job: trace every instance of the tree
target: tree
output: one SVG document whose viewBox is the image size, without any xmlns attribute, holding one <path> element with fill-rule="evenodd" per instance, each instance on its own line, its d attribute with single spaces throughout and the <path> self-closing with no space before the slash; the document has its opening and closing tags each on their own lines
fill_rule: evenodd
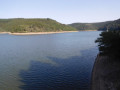
<svg viewBox="0 0 120 90">
<path fill-rule="evenodd" d="M 100 51 L 100 55 L 107 55 L 112 57 L 116 57 L 119 58 L 120 56 L 120 31 L 110 31 L 108 32 L 103 32 L 101 33 L 99 38 L 96 38 L 98 39 L 94 42 L 98 43 L 99 51 Z"/>
</svg>

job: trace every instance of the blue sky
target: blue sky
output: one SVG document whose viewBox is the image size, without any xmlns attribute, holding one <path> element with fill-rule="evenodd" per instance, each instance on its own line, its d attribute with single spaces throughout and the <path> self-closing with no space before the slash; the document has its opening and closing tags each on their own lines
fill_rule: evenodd
<svg viewBox="0 0 120 90">
<path fill-rule="evenodd" d="M 59 22 L 66 24 L 77 22 L 99 22 L 113 20 L 120 18 L 120 0 L 1 0 L 0 3 L 0 18 L 51 18 L 58 21 Z"/>
</svg>

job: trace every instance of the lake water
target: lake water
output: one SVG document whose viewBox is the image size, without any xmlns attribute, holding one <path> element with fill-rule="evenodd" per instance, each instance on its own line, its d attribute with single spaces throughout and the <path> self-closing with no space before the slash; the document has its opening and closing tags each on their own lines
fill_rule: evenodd
<svg viewBox="0 0 120 90">
<path fill-rule="evenodd" d="M 85 31 L 68 33 L 55 34 L 37 35 L 19 36 L 4 34 L 0 34 L 0 90 L 89 90 L 90 86 L 91 75 L 92 69 L 96 56 L 98 52 L 97 46 L 94 42 L 101 32 L 97 31 L 93 31 L 89 32 Z"/>
</svg>

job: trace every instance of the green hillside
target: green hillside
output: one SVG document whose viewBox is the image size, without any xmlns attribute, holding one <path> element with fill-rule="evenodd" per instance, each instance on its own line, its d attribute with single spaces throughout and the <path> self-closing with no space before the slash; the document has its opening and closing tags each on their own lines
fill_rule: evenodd
<svg viewBox="0 0 120 90">
<path fill-rule="evenodd" d="M 78 23 L 68 24 L 71 26 L 77 29 L 78 30 L 103 30 L 104 31 L 108 29 L 109 30 L 120 30 L 120 19 L 112 21 L 111 21 L 96 23 Z"/>
<path fill-rule="evenodd" d="M 105 22 L 95 23 L 78 23 L 68 24 L 71 26 L 77 29 L 78 30 L 100 30 L 101 27 L 101 29 L 109 23 L 112 21 L 107 21 L 109 22 Z"/>
<path fill-rule="evenodd" d="M 106 29 L 111 30 L 120 30 L 120 19 L 117 20 L 113 21 L 112 21 L 99 28 L 99 30 L 108 30 Z"/>
<path fill-rule="evenodd" d="M 17 18 L 13 19 L 0 19 L 0 32 L 21 32 L 21 33 L 24 32 L 49 32 L 56 31 L 54 32 L 59 31 L 76 31 L 76 29 L 70 26 L 63 24 L 60 23 L 54 20 L 48 18 L 44 19 L 28 19 L 20 18 Z"/>
</svg>

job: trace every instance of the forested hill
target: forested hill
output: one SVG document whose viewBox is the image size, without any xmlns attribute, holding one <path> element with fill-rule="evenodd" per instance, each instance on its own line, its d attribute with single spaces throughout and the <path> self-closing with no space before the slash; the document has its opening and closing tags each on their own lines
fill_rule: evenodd
<svg viewBox="0 0 120 90">
<path fill-rule="evenodd" d="M 109 22 L 105 22 L 95 23 L 78 23 L 68 24 L 71 26 L 77 29 L 78 30 L 100 30 L 100 28 L 102 28 L 106 25 L 112 21 L 107 21 Z"/>
<path fill-rule="evenodd" d="M 120 30 L 120 19 L 113 21 L 102 22 L 98 23 L 78 23 L 68 24 L 71 26 L 77 29 L 78 30 L 108 30 L 106 29 L 113 30 Z"/>
<path fill-rule="evenodd" d="M 113 21 L 106 24 L 102 27 L 99 28 L 99 30 L 108 30 L 106 29 L 111 30 L 120 30 L 120 19 Z"/>
<path fill-rule="evenodd" d="M 76 31 L 76 29 L 70 26 L 63 24 L 60 23 L 54 20 L 48 18 L 44 19 L 28 19 L 20 18 L 16 18 L 14 19 L 0 19 L 0 32 L 51 32 L 56 31 L 54 32 L 59 31 Z"/>
</svg>

